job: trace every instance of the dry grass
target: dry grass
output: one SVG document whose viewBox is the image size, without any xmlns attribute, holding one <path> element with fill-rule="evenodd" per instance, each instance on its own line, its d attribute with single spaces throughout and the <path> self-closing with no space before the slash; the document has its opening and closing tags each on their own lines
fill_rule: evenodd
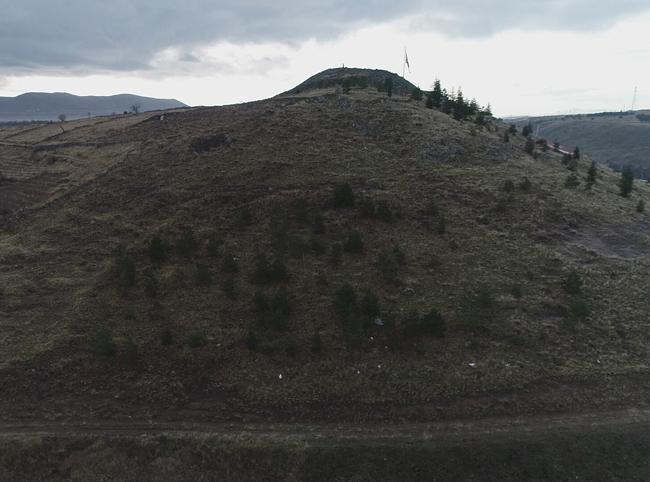
<svg viewBox="0 0 650 482">
<path fill-rule="evenodd" d="M 0 277 L 4 282 L 0 313 L 1 353 L 4 365 L 38 367 L 61 356 L 51 376 L 51 398 L 65 399 L 75 392 L 88 403 L 146 385 L 149 399 L 132 398 L 148 410 L 164 410 L 159 401 L 171 393 L 176 400 L 192 400 L 197 386 L 216 399 L 231 398 L 235 409 L 285 412 L 313 405 L 324 412 L 347 403 L 377 406 L 377 410 L 509 392 L 559 379 L 576 381 L 627 375 L 647 377 L 649 219 L 635 211 L 637 198 L 650 198 L 649 186 L 638 184 L 631 200 L 617 196 L 617 175 L 604 171 L 592 192 L 583 190 L 588 160 L 579 162 L 581 186 L 571 191 L 563 186 L 569 173 L 555 153 L 540 153 L 538 160 L 524 154 L 521 136 L 504 145 L 501 124 L 484 131 L 402 98 L 387 99 L 376 92 L 353 90 L 349 96 L 317 93 L 228 107 L 169 112 L 163 122 L 143 115 L 84 124 L 55 139 L 67 147 L 51 146 L 38 153 L 60 155 L 68 180 L 50 200 L 26 211 L 0 234 Z M 285 333 L 258 326 L 251 299 L 257 288 L 248 281 L 258 249 L 272 254 L 273 229 L 285 222 L 290 246 L 318 238 L 326 254 L 286 253 L 290 281 L 286 287 L 293 310 Z M 379 296 L 383 319 L 401 328 L 410 312 L 438 309 L 449 322 L 445 339 L 412 338 L 393 350 L 395 332 L 373 325 L 349 339 L 331 309 L 334 291 L 346 281 L 361 295 L 368 290 Z M 118 340 L 134 339 L 143 361 L 140 372 L 127 377 L 119 360 L 99 360 L 78 337 L 89 335 L 98 324 L 110 328 Z M 334 210 L 327 207 L 335 184 L 349 182 L 357 196 L 386 201 L 399 216 L 391 223 L 361 218 L 357 209 Z M 200 247 L 191 261 L 175 255 L 159 269 L 146 256 L 147 242 L 155 233 L 174 243 L 185 225 L 193 228 Z M 127 295 L 121 294 L 110 275 L 113 248 L 124 244 L 136 263 L 137 284 Z M 237 259 L 236 300 L 229 299 L 220 286 L 232 275 L 222 271 L 222 259 L 208 257 L 205 245 L 214 234 Z M 585 283 L 582 296 L 591 313 L 582 320 L 569 320 L 566 311 L 574 300 L 561 286 L 571 268 L 580 271 Z M 353 230 L 363 233 L 364 255 L 344 254 L 341 266 L 331 266 L 330 250 Z M 380 253 L 396 245 L 405 253 L 406 264 L 397 268 L 395 282 L 385 282 L 376 266 Z M 495 317 L 483 321 L 466 301 L 469 294 L 487 287 L 496 302 Z M 327 230 L 320 236 L 297 220 L 293 206 L 298 198 L 306 201 L 310 214 L 321 213 Z M 189 147 L 196 137 L 225 133 L 230 142 L 209 152 L 195 153 Z M 153 269 L 159 282 L 158 306 L 144 295 L 143 273 Z M 216 278 L 212 286 L 197 286 L 193 275 L 196 262 L 207 265 Z M 446 219 L 446 234 L 437 234 L 436 219 L 423 213 L 434 200 Z M 518 189 L 509 196 L 501 189 L 508 178 L 518 185 L 527 176 L 533 185 L 529 193 Z M 190 332 L 206 334 L 208 346 L 192 350 L 185 342 Z M 50 133 L 36 129 L 12 139 L 41 143 Z M 253 214 L 252 226 L 240 228 L 236 215 L 244 205 Z M 310 339 L 318 331 L 325 345 L 322 355 L 310 353 Z M 260 349 L 252 354 L 243 342 L 250 330 L 257 334 Z M 172 327 L 173 346 L 160 346 L 162 327 Z M 616 389 L 601 392 L 603 403 L 616 398 Z M 299 350 L 294 359 L 284 349 L 292 340 Z M 23 395 L 41 381 L 28 379 Z M 223 410 L 205 403 L 203 412 Z M 198 374 L 196 385 L 186 381 Z M 264 288 L 270 297 L 277 288 Z"/>
</svg>

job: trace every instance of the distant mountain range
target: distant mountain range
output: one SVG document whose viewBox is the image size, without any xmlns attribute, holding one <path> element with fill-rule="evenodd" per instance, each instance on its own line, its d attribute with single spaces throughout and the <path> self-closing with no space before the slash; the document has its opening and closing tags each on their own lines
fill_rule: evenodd
<svg viewBox="0 0 650 482">
<path fill-rule="evenodd" d="M 578 147 L 592 158 L 617 170 L 625 166 L 631 166 L 638 177 L 650 179 L 650 110 L 630 112 L 607 112 L 587 114 L 564 115 L 540 117 L 524 117 L 508 120 L 520 126 L 530 123 L 533 127 L 533 133 L 552 142 L 557 141 L 568 148 Z"/>
<path fill-rule="evenodd" d="M 77 96 L 66 93 L 27 93 L 14 97 L 0 97 L 0 122 L 23 121 L 46 121 L 57 120 L 62 113 L 69 120 L 93 116 L 108 115 L 131 110 L 132 106 L 139 106 L 140 112 L 185 107 L 186 105 L 174 99 L 159 99 L 126 94 L 122 94 L 111 96 Z"/>
</svg>

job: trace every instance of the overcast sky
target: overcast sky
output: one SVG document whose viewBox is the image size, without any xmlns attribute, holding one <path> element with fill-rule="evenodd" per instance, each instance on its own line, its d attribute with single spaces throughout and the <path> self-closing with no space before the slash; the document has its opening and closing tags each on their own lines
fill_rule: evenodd
<svg viewBox="0 0 650 482">
<path fill-rule="evenodd" d="M 464 93 L 484 104 L 491 103 L 497 116 L 616 110 L 631 107 L 635 85 L 639 88 L 637 108 L 650 108 L 650 0 L 410 0 L 356 0 L 277 0 L 273 1 L 167 0 L 0 0 L 0 95 L 12 96 L 31 91 L 65 91 L 81 95 L 106 95 L 125 92 L 156 97 L 175 98 L 191 105 L 219 105 L 269 97 L 290 88 L 323 69 L 341 65 L 385 69 L 401 73 L 404 46 L 408 52 L 412 67 L 406 78 L 425 89 L 438 77 L 450 89 L 462 86 Z"/>
</svg>

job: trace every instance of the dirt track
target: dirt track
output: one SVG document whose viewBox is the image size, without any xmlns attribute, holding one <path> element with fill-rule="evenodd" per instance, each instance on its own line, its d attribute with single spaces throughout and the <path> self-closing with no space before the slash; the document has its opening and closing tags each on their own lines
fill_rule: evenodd
<svg viewBox="0 0 650 482">
<path fill-rule="evenodd" d="M 483 437 L 516 439 L 520 437 L 535 438 L 551 434 L 602 431 L 650 430 L 650 410 L 627 409 L 623 411 L 531 417 L 496 418 L 473 420 L 462 420 L 447 422 L 379 424 L 263 424 L 223 423 L 217 424 L 185 422 L 169 423 L 144 423 L 135 421 L 129 424 L 88 422 L 79 424 L 41 424 L 34 422 L 19 424 L 7 423 L 0 425 L 0 437 L 14 437 L 24 435 L 63 436 L 77 436 L 82 435 L 108 437 L 121 437 L 163 434 L 178 436 L 203 435 L 230 437 L 247 436 L 268 439 L 295 439 L 313 441 L 367 441 L 401 443 L 424 441 L 446 441 L 479 440 Z"/>
</svg>

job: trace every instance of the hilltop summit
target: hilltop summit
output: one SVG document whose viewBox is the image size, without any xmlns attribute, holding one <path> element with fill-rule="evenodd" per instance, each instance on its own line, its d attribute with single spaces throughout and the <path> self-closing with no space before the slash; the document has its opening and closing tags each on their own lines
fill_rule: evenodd
<svg viewBox="0 0 650 482">
<path fill-rule="evenodd" d="M 393 80 L 393 92 L 397 95 L 410 95 L 415 86 L 404 78 L 394 73 L 384 70 L 341 67 L 328 69 L 316 74 L 294 88 L 281 95 L 293 95 L 321 89 L 329 89 L 339 86 L 343 87 L 348 86 L 353 87 L 364 88 L 368 86 L 383 90 L 387 78 Z"/>
</svg>

